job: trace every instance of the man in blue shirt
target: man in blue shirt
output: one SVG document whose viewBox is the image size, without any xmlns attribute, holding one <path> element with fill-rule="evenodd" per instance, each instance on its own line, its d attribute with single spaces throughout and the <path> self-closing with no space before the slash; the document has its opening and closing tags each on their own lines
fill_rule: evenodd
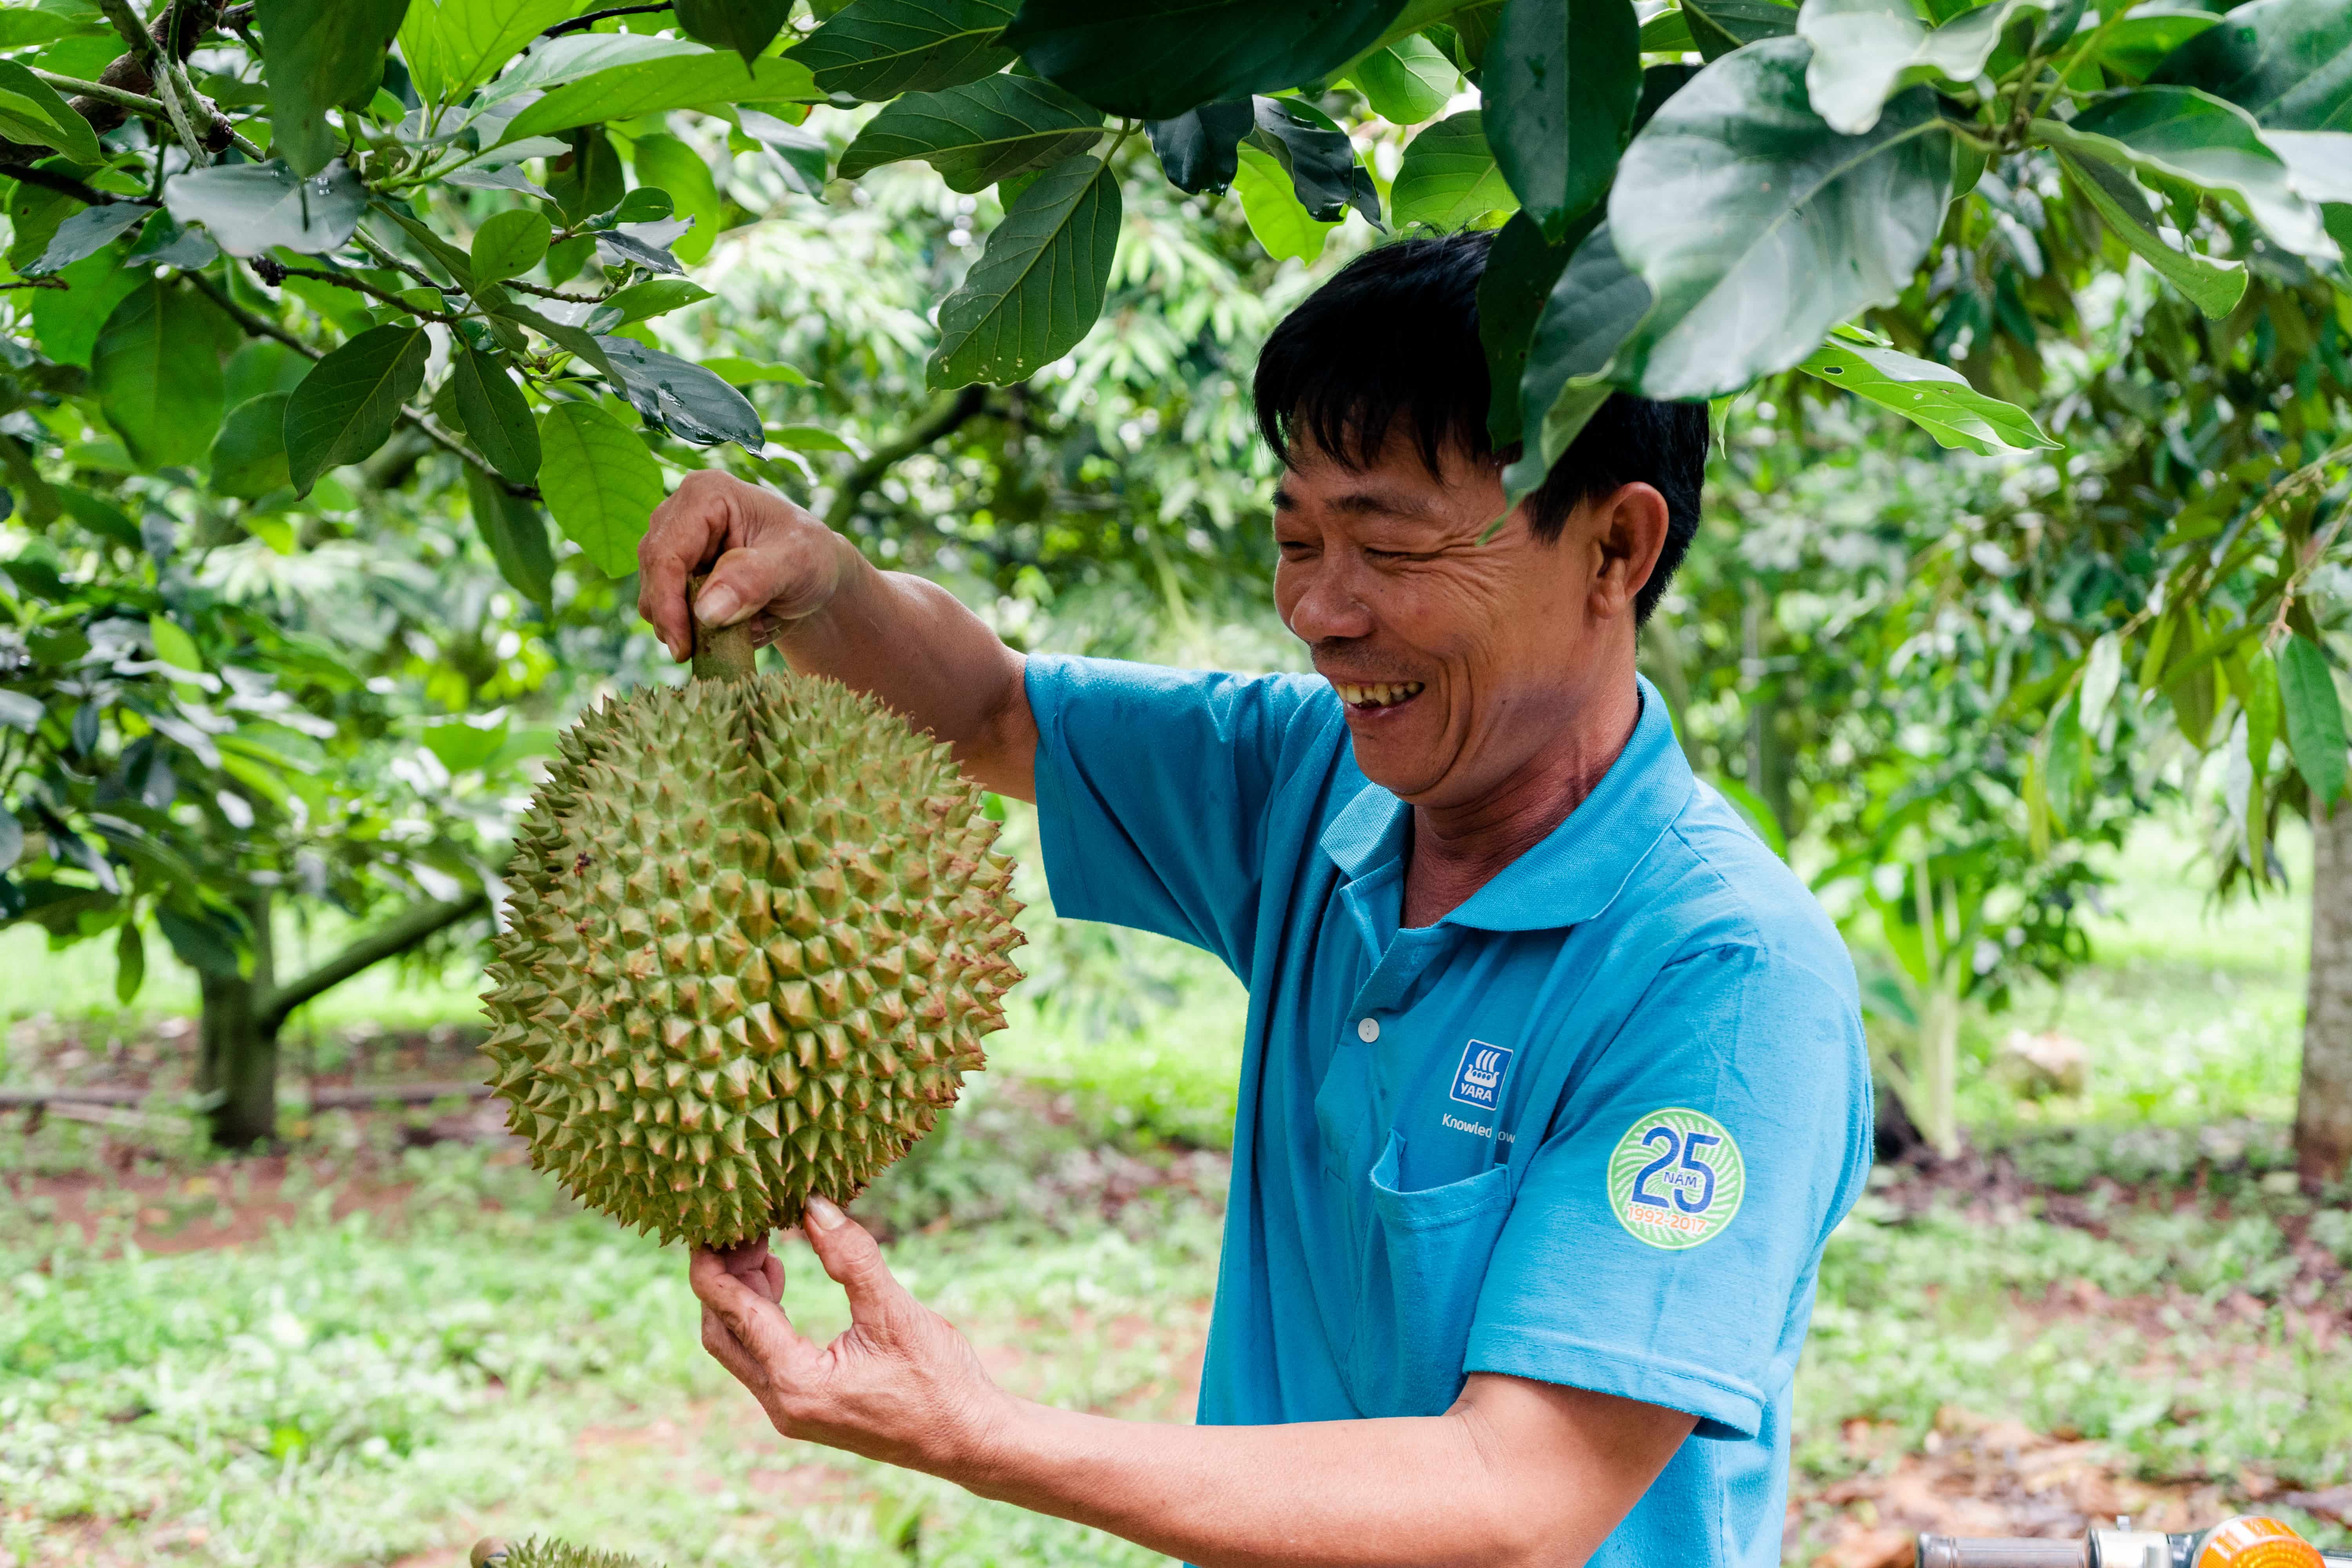
<svg viewBox="0 0 2352 1568">
<path fill-rule="evenodd" d="M 810 1244 L 847 1294 L 855 1326 L 828 1347 L 802 1339 L 777 1307 L 782 1268 L 762 1245 L 692 1262 L 707 1345 L 761 1401 L 778 1430 L 941 1475 L 981 1493 L 1092 1524 L 1199 1564 L 1605 1564 L 1609 1568 L 1760 1568 L 1780 1561 L 1792 1381 L 1822 1247 L 1867 1170 L 1870 1099 L 1853 977 L 1841 942 L 1805 889 L 1685 764 L 1660 696 L 1635 675 L 1635 635 L 1696 530 L 1705 410 L 1615 396 L 1489 542 L 1480 539 L 1504 508 L 1475 303 L 1487 236 L 1390 244 L 1354 262 L 1277 329 L 1255 376 L 1260 424 L 1286 468 L 1275 499 L 1276 603 L 1318 675 L 1255 679 L 1013 653 L 937 585 L 882 572 L 796 507 L 728 478 L 695 475 L 658 511 L 642 551 L 644 613 L 682 658 L 691 626 L 756 620 L 795 666 L 875 692 L 948 742 L 981 783 L 1035 802 L 1057 910 L 1164 932 L 1216 952 L 1250 987 L 1232 1194 L 1197 1426 L 1149 1426 L 1048 1409 L 998 1390 L 961 1336 L 893 1282 L 872 1239 L 830 1203 L 811 1203 Z M 689 608 L 688 574 L 713 569 Z"/>
</svg>

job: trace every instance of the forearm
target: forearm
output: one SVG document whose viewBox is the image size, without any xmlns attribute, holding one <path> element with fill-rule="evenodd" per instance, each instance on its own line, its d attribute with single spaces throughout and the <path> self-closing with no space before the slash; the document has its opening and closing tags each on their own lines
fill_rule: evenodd
<svg viewBox="0 0 2352 1568">
<path fill-rule="evenodd" d="M 1473 1411 L 1432 1417 L 1340 1421 L 1270 1426 L 1184 1426 L 1132 1423 L 1023 1404 L 1017 1404 L 968 1473 L 951 1476 L 978 1493 L 1094 1526 L 1204 1568 L 1347 1568 L 1581 1564 L 1595 1543 L 1558 1521 L 1560 1498 L 1514 1495 Z"/>
<path fill-rule="evenodd" d="M 917 576 L 876 569 L 844 536 L 826 535 L 840 562 L 838 585 L 823 609 L 781 625 L 774 645 L 796 671 L 832 678 L 874 696 L 949 745 L 966 772 L 996 793 L 1033 799 L 1035 732 L 1023 685 L 1023 658 L 947 590 Z"/>
</svg>

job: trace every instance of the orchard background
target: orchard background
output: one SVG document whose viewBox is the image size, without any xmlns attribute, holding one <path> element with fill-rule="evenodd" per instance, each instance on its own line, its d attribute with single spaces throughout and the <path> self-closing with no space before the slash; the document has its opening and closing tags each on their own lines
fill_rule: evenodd
<svg viewBox="0 0 2352 1568">
<path fill-rule="evenodd" d="M 2352 12 L 2338 0 L 42 0 L 0 5 L 0 1539 L 22 1562 L 446 1563 L 477 1533 L 547 1529 L 676 1563 L 1123 1561 L 1144 1553 L 868 1466 L 783 1450 L 746 1424 L 695 1348 L 677 1261 L 564 1208 L 474 1098 L 475 989 L 510 826 L 556 730 L 603 694 L 676 674 L 634 619 L 634 549 L 647 510 L 685 471 L 720 465 L 805 503 L 882 563 L 946 582 L 1018 646 L 1257 669 L 1297 666 L 1267 602 L 1269 458 L 1255 445 L 1245 384 L 1270 324 L 1344 259 L 1391 234 L 1499 227 L 1481 310 L 1511 489 L 1530 489 L 1612 387 L 1711 403 L 1717 437 L 1703 534 L 1642 650 L 1693 761 L 1818 889 L 1864 970 L 1883 1097 L 1879 1175 L 1832 1248 L 1806 1373 L 1790 1561 L 1892 1565 L 1911 1529 L 2064 1534 L 2116 1511 L 2189 1521 L 2258 1500 L 2326 1535 L 2351 1514 L 2352 767 L 2338 687 L 2352 557 Z M 1241 1012 L 1232 979 L 1185 949 L 1052 917 L 1019 805 L 1033 973 L 991 1074 L 942 1132 L 861 1205 L 917 1287 L 1043 1396 L 1138 1415 L 1184 1416 L 1213 1261 Z"/>
</svg>

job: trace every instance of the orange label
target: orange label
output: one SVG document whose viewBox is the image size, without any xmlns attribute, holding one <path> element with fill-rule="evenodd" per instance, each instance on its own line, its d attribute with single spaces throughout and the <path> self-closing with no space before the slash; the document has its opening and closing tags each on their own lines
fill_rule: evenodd
<svg viewBox="0 0 2352 1568">
<path fill-rule="evenodd" d="M 2276 1520 L 2255 1516 L 2242 1516 L 2224 1522 L 2210 1533 L 2196 1559 L 2195 1568 L 2325 1568 L 2320 1552 L 2298 1537 L 2289 1526 Z"/>
</svg>

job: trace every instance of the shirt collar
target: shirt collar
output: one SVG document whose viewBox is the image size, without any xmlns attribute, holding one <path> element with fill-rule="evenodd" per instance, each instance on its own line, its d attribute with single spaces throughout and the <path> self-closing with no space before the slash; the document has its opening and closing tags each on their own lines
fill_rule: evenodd
<svg viewBox="0 0 2352 1568">
<path fill-rule="evenodd" d="M 1685 804 L 1696 784 L 1675 736 L 1664 701 L 1650 682 L 1637 676 L 1641 704 L 1634 731 L 1595 790 L 1552 831 L 1445 917 L 1443 923 L 1496 931 L 1563 928 L 1592 920 L 1609 906 Z M 1369 782 L 1329 822 L 1319 839 L 1324 853 L 1352 880 L 1404 853 L 1409 808 L 1391 793 Z"/>
</svg>

